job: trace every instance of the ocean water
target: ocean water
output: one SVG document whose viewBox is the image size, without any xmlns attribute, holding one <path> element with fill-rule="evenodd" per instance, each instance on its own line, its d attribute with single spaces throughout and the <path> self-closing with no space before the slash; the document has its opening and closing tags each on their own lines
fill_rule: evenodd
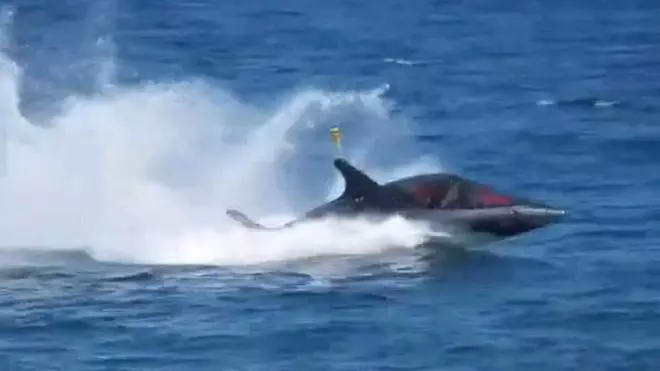
<svg viewBox="0 0 660 371">
<path fill-rule="evenodd" d="M 419 1 L 247 2 L 190 0 L 174 2 L 104 0 L 26 1 L 2 1 L 0 8 L 0 121 L 2 145 L 0 199 L 0 370 L 71 370 L 657 370 L 660 366 L 660 87 L 660 7 L 655 1 Z M 227 208 L 238 208 L 266 224 L 279 224 L 338 194 L 343 184 L 331 162 L 337 154 L 329 141 L 328 128 L 338 125 L 343 133 L 343 155 L 381 182 L 425 171 L 453 171 L 510 193 L 537 199 L 567 210 L 570 216 L 555 226 L 474 250 L 426 244 L 427 229 L 396 218 L 375 224 L 361 221 L 325 221 L 273 235 L 244 231 L 224 215 Z"/>
</svg>

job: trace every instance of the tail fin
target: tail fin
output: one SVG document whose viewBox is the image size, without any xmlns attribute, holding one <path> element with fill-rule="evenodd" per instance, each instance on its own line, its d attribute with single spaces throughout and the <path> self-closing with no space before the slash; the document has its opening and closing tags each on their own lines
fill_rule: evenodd
<svg viewBox="0 0 660 371">
<path fill-rule="evenodd" d="M 254 229 L 268 229 L 268 228 L 252 220 L 244 214 L 237 210 L 231 209 L 226 211 L 227 215 L 242 225 L 247 228 Z"/>
</svg>

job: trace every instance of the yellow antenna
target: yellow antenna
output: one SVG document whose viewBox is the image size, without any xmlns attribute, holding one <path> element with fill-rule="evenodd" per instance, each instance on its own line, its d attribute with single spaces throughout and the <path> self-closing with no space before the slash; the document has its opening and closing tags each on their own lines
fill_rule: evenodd
<svg viewBox="0 0 660 371">
<path fill-rule="evenodd" d="M 330 133 L 332 142 L 334 143 L 340 156 L 342 155 L 342 151 L 341 140 L 342 135 L 338 127 L 334 127 L 330 129 Z"/>
</svg>

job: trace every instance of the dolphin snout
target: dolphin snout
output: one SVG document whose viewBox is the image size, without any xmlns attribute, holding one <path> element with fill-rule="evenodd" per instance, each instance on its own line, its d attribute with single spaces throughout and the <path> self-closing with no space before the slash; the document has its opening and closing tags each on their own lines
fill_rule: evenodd
<svg viewBox="0 0 660 371">
<path fill-rule="evenodd" d="M 566 210 L 542 206 L 516 206 L 512 208 L 514 213 L 527 224 L 539 227 L 554 223 L 562 219 L 566 214 Z"/>
</svg>

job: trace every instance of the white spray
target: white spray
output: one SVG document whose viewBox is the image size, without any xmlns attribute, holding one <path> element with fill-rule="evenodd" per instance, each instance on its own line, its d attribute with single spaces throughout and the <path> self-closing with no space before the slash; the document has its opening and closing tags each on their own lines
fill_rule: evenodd
<svg viewBox="0 0 660 371">
<path fill-rule="evenodd" d="M 90 97 L 68 96 L 64 108 L 42 127 L 28 121 L 19 109 L 21 69 L 4 50 L 10 40 L 11 10 L 4 10 L 0 19 L 0 120 L 2 124 L 2 177 L 0 181 L 0 247 L 20 248 L 26 246 L 46 249 L 82 247 L 98 260 L 166 264 L 207 264 L 240 265 L 332 254 L 359 254 L 377 252 L 392 246 L 413 247 L 426 239 L 426 229 L 395 218 L 375 225 L 362 221 L 325 220 L 276 233 L 255 232 L 243 229 L 224 215 L 226 208 L 238 208 L 267 222 L 287 220 L 303 211 L 302 206 L 325 201 L 338 194 L 343 182 L 331 167 L 333 149 L 326 132 L 338 117 L 373 134 L 359 138 L 352 137 L 344 153 L 381 181 L 423 170 L 438 170 L 432 163 L 408 163 L 394 170 L 369 166 L 367 150 L 387 153 L 391 148 L 379 148 L 376 143 L 402 131 L 401 121 L 390 118 L 383 88 L 372 91 L 333 93 L 317 90 L 297 91 L 277 107 L 263 108 L 243 104 L 226 91 L 198 80 L 133 87 L 114 86 Z M 315 176 L 328 178 L 318 192 L 323 198 L 295 200 L 307 182 Z M 283 169 L 312 163 L 325 168 L 296 176 Z M 113 72 L 111 60 L 103 61 L 99 85 L 106 87 Z M 308 134 L 324 132 L 324 140 L 309 145 Z M 405 147 L 405 139 L 397 138 L 397 144 Z M 281 179 L 287 179 L 287 187 L 279 187 Z"/>
</svg>

